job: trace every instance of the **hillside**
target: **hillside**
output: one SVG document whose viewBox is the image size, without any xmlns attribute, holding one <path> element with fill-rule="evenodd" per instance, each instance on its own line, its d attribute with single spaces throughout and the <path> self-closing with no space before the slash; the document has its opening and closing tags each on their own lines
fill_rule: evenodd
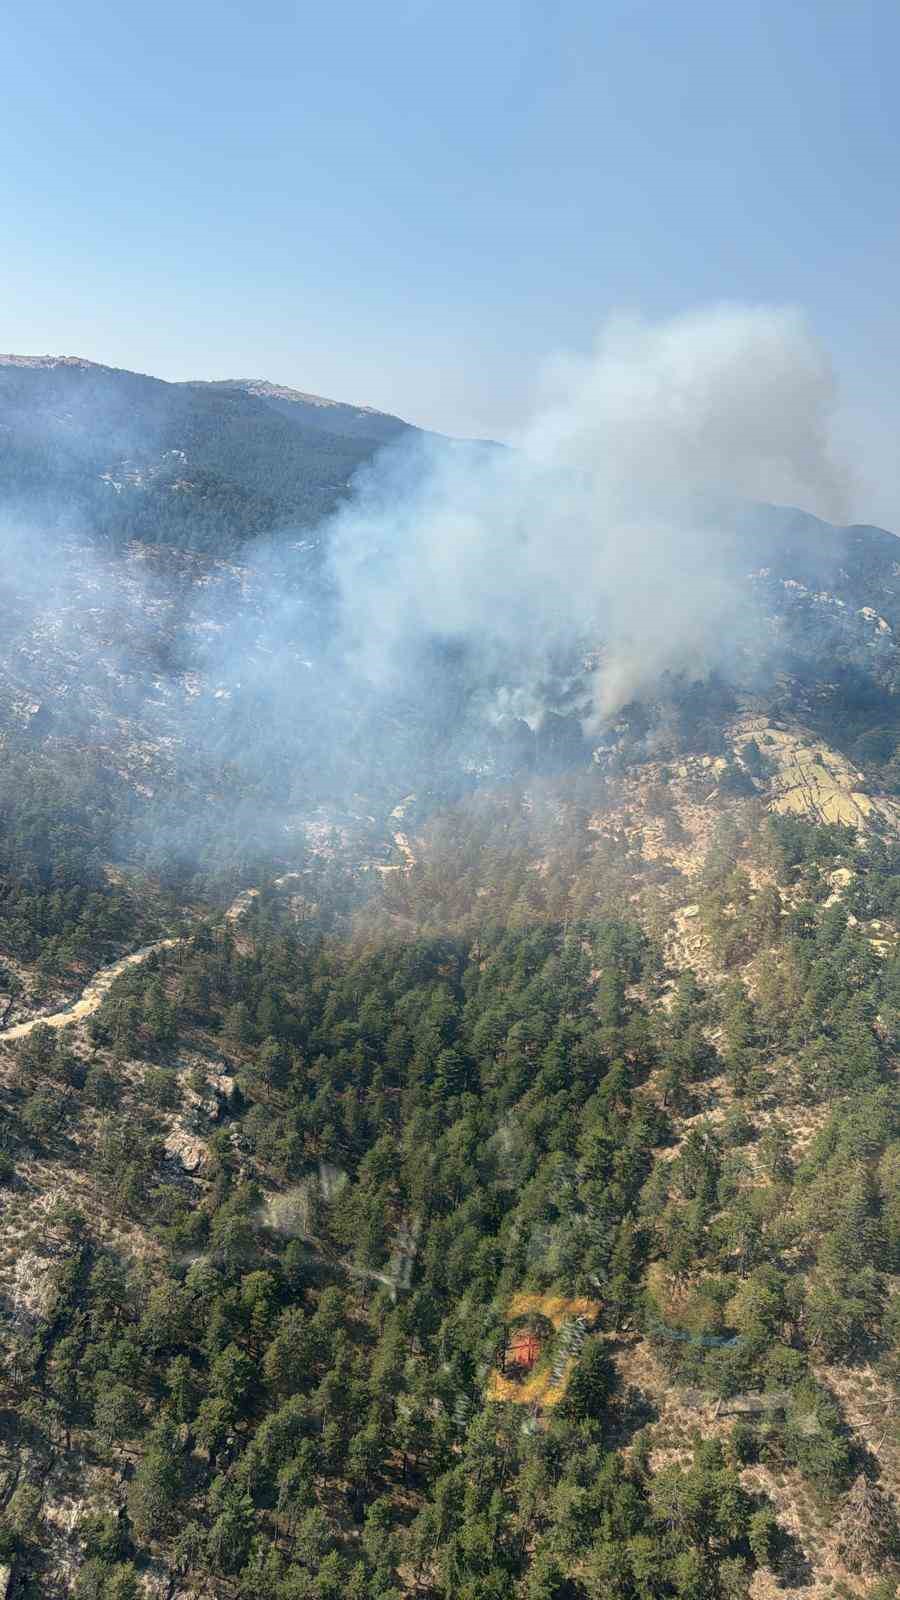
<svg viewBox="0 0 900 1600">
<path fill-rule="evenodd" d="M 427 644 L 392 681 L 368 679 L 348 653 L 320 510 L 344 493 L 347 473 L 405 427 L 395 419 L 252 380 L 176 386 L 71 360 L 8 360 L 0 364 L 7 523 L 0 671 L 0 1587 L 11 1600 L 257 1600 L 892 1600 L 900 1571 L 900 654 L 900 548 L 892 535 L 763 505 L 724 510 L 715 534 L 737 574 L 740 626 L 714 670 L 663 670 L 652 689 L 589 726 L 579 694 L 605 661 L 603 637 L 579 638 L 543 681 L 541 711 L 527 720 L 500 669 L 443 640 Z"/>
<path fill-rule="evenodd" d="M 859 778 L 806 730 L 753 714 L 726 727 L 728 757 L 700 751 L 585 782 L 554 779 L 475 799 L 411 832 L 405 864 L 370 875 L 352 924 L 319 931 L 327 887 L 303 875 L 240 898 L 225 918 L 203 918 L 119 979 L 95 1011 L 55 1034 L 39 1026 L 2 1041 L 5 1124 L 3 1254 L 7 1548 L 47 1594 L 127 1593 L 126 1580 L 160 1595 L 634 1595 L 648 1561 L 660 1595 L 681 1594 L 688 1570 L 714 1594 L 864 1594 L 890 1564 L 900 1441 L 893 1419 L 898 985 L 900 847 L 892 842 L 895 802 L 877 797 L 856 831 L 802 812 L 790 775 L 802 749 L 817 763 L 823 817 Z M 545 1328 L 542 1380 L 494 1379 L 506 1331 L 524 1323 Z"/>
<path fill-rule="evenodd" d="M 73 358 L 6 356 L 0 356 L 0 445 L 2 468 L 0 507 L 8 519 L 69 534 L 83 532 L 102 545 L 118 546 L 134 538 L 217 553 L 237 548 L 249 538 L 289 527 L 312 528 L 333 510 L 345 494 L 351 477 L 385 442 L 417 432 L 398 419 L 254 380 L 217 383 L 174 383 Z"/>
</svg>

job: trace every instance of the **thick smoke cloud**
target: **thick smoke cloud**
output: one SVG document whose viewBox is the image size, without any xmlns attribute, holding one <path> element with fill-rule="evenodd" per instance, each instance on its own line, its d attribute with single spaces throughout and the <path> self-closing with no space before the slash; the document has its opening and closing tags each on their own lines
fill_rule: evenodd
<svg viewBox="0 0 900 1600">
<path fill-rule="evenodd" d="M 547 400 L 513 449 L 420 445 L 391 452 L 366 473 L 330 532 L 333 568 L 342 598 L 348 651 L 362 674 L 382 687 L 397 684 L 413 670 L 422 650 L 435 642 L 457 651 L 492 707 L 540 719 L 546 678 L 578 647 L 603 649 L 582 711 L 587 732 L 625 701 L 648 690 L 663 671 L 728 666 L 734 650 L 750 646 L 745 598 L 738 593 L 741 553 L 728 533 L 738 505 L 754 499 L 800 505 L 837 521 L 844 513 L 843 484 L 829 445 L 834 386 L 829 360 L 799 314 L 790 310 L 726 307 L 657 323 L 618 319 L 605 328 L 590 359 L 560 363 L 549 376 Z"/>
<path fill-rule="evenodd" d="M 344 509 L 318 529 L 296 526 L 243 546 L 231 559 L 215 549 L 199 556 L 146 535 L 106 554 L 88 516 L 79 521 L 59 489 L 28 516 L 4 509 L 0 537 L 4 599 L 0 735 L 39 749 L 66 777 L 71 752 L 94 763 L 108 790 L 112 855 L 151 863 L 249 862 L 260 847 L 291 868 L 309 830 L 338 821 L 376 843 L 399 801 L 415 791 L 424 809 L 478 784 L 589 763 L 591 741 L 629 700 L 654 697 L 666 672 L 696 680 L 715 670 L 746 686 L 777 664 L 776 632 L 746 577 L 779 539 L 777 515 L 747 510 L 750 501 L 794 503 L 839 521 L 846 511 L 829 441 L 834 386 L 828 360 L 799 315 L 788 311 L 726 308 L 657 324 L 621 319 L 605 328 L 590 359 L 555 363 L 531 425 L 509 448 L 421 437 L 385 448 L 357 478 Z M 148 482 L 170 450 L 136 406 L 125 406 L 114 451 L 138 462 Z M 106 466 L 106 435 L 88 385 L 74 418 L 96 472 Z M 769 544 L 746 538 L 749 523 L 768 527 Z M 190 436 L 176 452 L 191 476 Z M 49 425 L 43 411 L 34 425 L 41 441 Z"/>
</svg>

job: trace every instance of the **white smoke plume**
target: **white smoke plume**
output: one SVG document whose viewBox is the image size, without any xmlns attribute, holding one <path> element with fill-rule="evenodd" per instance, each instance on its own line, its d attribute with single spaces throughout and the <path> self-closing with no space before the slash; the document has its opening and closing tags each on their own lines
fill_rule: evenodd
<svg viewBox="0 0 900 1600">
<path fill-rule="evenodd" d="M 618 706 L 645 691 L 665 669 L 701 671 L 726 663 L 743 626 L 737 585 L 741 556 L 724 530 L 735 507 L 753 500 L 800 505 L 836 521 L 844 512 L 843 477 L 833 458 L 829 432 L 835 397 L 830 361 L 799 313 L 791 310 L 724 306 L 657 323 L 621 318 L 606 326 L 590 359 L 559 361 L 548 378 L 549 398 L 512 449 L 461 445 L 451 450 L 425 445 L 388 452 L 363 479 L 331 531 L 333 561 L 352 655 L 367 677 L 385 687 L 401 682 L 429 641 L 457 649 L 506 706 L 540 708 L 542 680 L 576 646 L 603 651 L 583 717 L 587 732 Z"/>
</svg>

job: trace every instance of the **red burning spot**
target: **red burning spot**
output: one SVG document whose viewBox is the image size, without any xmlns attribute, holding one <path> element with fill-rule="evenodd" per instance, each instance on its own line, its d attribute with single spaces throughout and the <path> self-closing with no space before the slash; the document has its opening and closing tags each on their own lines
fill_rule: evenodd
<svg viewBox="0 0 900 1600">
<path fill-rule="evenodd" d="M 540 1354 L 541 1344 L 538 1334 L 532 1330 L 520 1330 L 512 1335 L 506 1347 L 504 1357 L 504 1369 L 514 1368 L 522 1372 L 530 1371 Z"/>
</svg>

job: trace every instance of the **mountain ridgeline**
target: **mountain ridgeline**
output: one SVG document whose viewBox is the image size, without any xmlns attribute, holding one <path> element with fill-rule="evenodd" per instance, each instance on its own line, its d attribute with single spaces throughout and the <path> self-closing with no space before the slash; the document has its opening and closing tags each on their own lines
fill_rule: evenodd
<svg viewBox="0 0 900 1600">
<path fill-rule="evenodd" d="M 232 552 L 254 537 L 288 528 L 314 528 L 335 509 L 356 470 L 387 442 L 416 431 L 397 418 L 253 380 L 177 384 L 81 360 L 0 356 L 0 437 L 3 466 L 3 511 L 30 526 L 41 526 L 117 549 L 133 539 L 219 555 Z"/>
<path fill-rule="evenodd" d="M 13 751 L 39 749 L 51 766 L 91 762 L 103 776 L 106 851 L 134 851 L 147 862 L 247 855 L 258 845 L 289 867 L 296 838 L 319 807 L 335 819 L 373 813 L 376 834 L 399 801 L 414 790 L 423 804 L 455 799 L 474 786 L 571 768 L 588 771 L 623 741 L 612 719 L 596 738 L 584 733 L 584 686 L 604 653 L 602 634 L 575 635 L 545 660 L 528 693 L 540 710 L 520 714 L 515 658 L 486 657 L 465 640 L 424 639 L 390 683 L 374 683 L 358 669 L 359 638 L 348 643 L 328 547 L 333 514 L 384 460 L 402 459 L 404 485 L 426 459 L 461 447 L 421 434 L 393 417 L 312 397 L 262 381 L 173 384 L 72 359 L 0 357 L 0 519 L 4 534 L 3 703 L 0 712 Z M 800 704 L 849 748 L 867 735 L 869 753 L 889 747 L 895 720 L 900 589 L 893 536 L 875 528 L 835 528 L 800 512 L 761 506 L 723 509 L 715 549 L 738 598 L 740 627 L 713 674 L 667 673 L 652 695 L 622 709 L 627 745 L 649 749 L 674 716 L 690 732 L 708 698 L 714 722 L 747 691 Z M 731 626 L 712 615 L 710 635 Z M 235 818 L 246 849 L 235 851 Z"/>
<path fill-rule="evenodd" d="M 0 357 L 0 521 L 4 534 L 0 716 L 0 1596 L 87 1600 L 895 1600 L 900 1561 L 900 547 L 892 534 L 768 506 L 724 507 L 717 530 L 741 625 L 709 666 L 676 667 L 599 722 L 585 715 L 586 693 L 607 659 L 600 632 L 549 654 L 529 708 L 507 660 L 450 634 L 424 639 L 389 680 L 365 672 L 328 551 L 335 520 L 384 461 L 461 449 L 384 415 L 254 380 L 172 384 L 71 359 Z"/>
</svg>

